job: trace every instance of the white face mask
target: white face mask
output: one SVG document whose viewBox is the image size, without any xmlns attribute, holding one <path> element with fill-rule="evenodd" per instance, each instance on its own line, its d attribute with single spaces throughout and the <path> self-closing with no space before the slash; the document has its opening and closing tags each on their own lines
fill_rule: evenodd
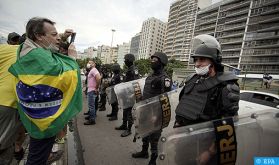
<svg viewBox="0 0 279 165">
<path fill-rule="evenodd" d="M 199 68 L 195 67 L 195 70 L 198 75 L 204 75 L 208 74 L 209 70 L 209 68 L 211 65 L 210 63 L 208 66 L 200 67 Z"/>
</svg>

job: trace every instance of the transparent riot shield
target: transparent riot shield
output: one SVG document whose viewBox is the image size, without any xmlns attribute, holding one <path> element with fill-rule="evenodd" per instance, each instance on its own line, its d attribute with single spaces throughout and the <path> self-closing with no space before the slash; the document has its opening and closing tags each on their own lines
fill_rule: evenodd
<svg viewBox="0 0 279 165">
<path fill-rule="evenodd" d="M 117 99 L 114 89 L 115 86 L 111 86 L 106 88 L 107 99 L 109 104 L 113 104 L 113 103 L 117 102 Z"/>
<path fill-rule="evenodd" d="M 134 105 L 133 110 L 133 114 L 135 129 L 135 137 L 137 138 L 144 137 L 162 128 L 167 127 L 169 122 L 175 119 L 175 110 L 178 104 L 179 99 L 179 95 L 182 89 L 183 88 L 180 88 L 175 90 L 144 100 L 139 102 Z"/>
<path fill-rule="evenodd" d="M 131 107 L 135 104 L 136 100 L 140 100 L 141 99 L 144 86 L 146 77 L 141 79 L 139 79 L 115 85 L 114 90 L 117 97 L 118 102 L 120 110 L 121 109 L 126 109 Z"/>
<path fill-rule="evenodd" d="M 213 126 L 212 121 L 178 128 L 172 128 L 174 122 L 172 121 L 167 128 L 163 130 L 158 146 L 159 152 L 159 156 L 156 162 L 161 165 L 183 165 L 187 164 L 191 165 L 206 164 L 213 165 L 217 164 L 219 153 L 209 152 L 209 151 L 212 146 L 216 149 L 215 143 L 216 139 Z M 254 164 L 253 159 L 257 156 L 263 157 L 268 156 L 279 156 L 279 110 L 267 110 L 258 112 L 251 115 L 244 115 L 234 118 L 234 125 L 237 144 L 236 155 L 236 165 L 249 164 Z M 225 146 L 231 142 L 225 138 Z M 225 157 L 230 155 L 230 153 L 226 153 Z M 209 159 L 205 159 L 207 154 Z"/>
</svg>

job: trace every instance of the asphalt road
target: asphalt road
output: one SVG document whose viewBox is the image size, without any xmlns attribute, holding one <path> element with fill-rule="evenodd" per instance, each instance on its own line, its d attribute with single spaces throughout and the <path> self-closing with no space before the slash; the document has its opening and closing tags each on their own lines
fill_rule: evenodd
<svg viewBox="0 0 279 165">
<path fill-rule="evenodd" d="M 87 111 L 87 102 L 85 97 L 83 97 L 83 110 L 77 117 L 77 126 L 80 138 L 83 151 L 83 156 L 85 165 L 141 165 L 148 164 L 149 159 L 135 159 L 131 157 L 131 154 L 141 150 L 141 138 L 135 144 L 133 141 L 133 134 L 127 137 L 119 137 L 122 131 L 118 131 L 113 128 L 122 124 L 122 112 L 124 111 L 119 111 L 118 116 L 118 120 L 112 121 L 108 121 L 107 114 L 111 112 L 111 106 L 107 104 L 106 107 L 106 111 L 98 111 L 97 114 L 96 125 L 82 125 L 85 121 L 83 113 Z"/>
</svg>

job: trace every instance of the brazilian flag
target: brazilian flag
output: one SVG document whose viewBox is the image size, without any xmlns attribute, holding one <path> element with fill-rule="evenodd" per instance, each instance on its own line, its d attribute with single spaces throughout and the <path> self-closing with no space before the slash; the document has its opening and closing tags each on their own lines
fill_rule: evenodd
<svg viewBox="0 0 279 165">
<path fill-rule="evenodd" d="M 68 120 L 72 118 L 82 110 L 82 94 L 80 72 L 78 65 L 72 58 L 58 53 L 52 53 L 51 51 L 40 48 L 34 48 L 22 57 L 19 57 L 19 53 L 22 49 L 22 45 L 18 50 L 17 57 L 17 61 L 9 68 L 9 72 L 16 77 L 16 81 L 14 85 L 16 96 L 17 94 L 18 105 L 17 105 L 21 120 L 31 137 L 41 139 L 55 136 L 67 124 Z"/>
</svg>

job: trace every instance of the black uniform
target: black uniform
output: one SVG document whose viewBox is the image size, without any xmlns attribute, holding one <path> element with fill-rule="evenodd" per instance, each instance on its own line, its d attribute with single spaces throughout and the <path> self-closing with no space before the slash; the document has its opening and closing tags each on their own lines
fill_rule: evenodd
<svg viewBox="0 0 279 165">
<path fill-rule="evenodd" d="M 157 96 L 163 93 L 167 92 L 171 90 L 172 83 L 170 78 L 168 76 L 164 71 L 164 67 L 167 65 L 168 61 L 167 55 L 165 53 L 159 52 L 155 52 L 151 57 L 151 67 L 153 71 L 154 71 L 152 75 L 148 76 L 145 81 L 145 84 L 143 92 L 143 100 L 146 99 Z M 158 156 L 158 142 L 161 135 L 162 130 L 160 130 L 156 132 L 151 134 L 152 135 L 147 136 L 142 139 L 143 144 L 142 147 L 142 151 L 132 154 L 132 157 L 137 158 L 148 158 L 148 152 L 149 142 L 151 145 L 151 158 L 149 162 L 149 165 L 156 165 L 156 160 Z"/>
<path fill-rule="evenodd" d="M 105 107 L 106 105 L 106 89 L 109 85 L 109 82 L 108 73 L 104 71 L 102 71 L 102 76 L 101 85 L 100 100 L 99 111 L 103 111 L 107 109 Z"/>
<path fill-rule="evenodd" d="M 133 124 L 132 114 L 131 110 L 132 112 L 132 107 L 130 107 L 123 110 L 123 122 L 122 126 L 123 125 L 128 129 L 120 135 L 122 136 L 123 137 L 127 136 L 131 134 L 131 128 Z M 126 72 L 126 74 L 124 78 L 124 82 L 127 82 L 135 80 L 139 78 L 137 69 L 135 69 L 134 65 L 131 65 Z"/>
<path fill-rule="evenodd" d="M 159 71 L 158 73 L 153 73 L 152 75 L 148 76 L 145 82 L 145 84 L 143 92 L 143 99 L 147 99 L 152 97 L 157 96 L 163 93 L 168 92 L 171 90 L 171 80 L 167 74 L 163 71 Z M 142 140 L 143 144 L 142 146 L 142 150 L 148 152 L 149 143 L 150 141 L 151 147 L 151 152 L 157 154 L 158 154 L 158 147 L 157 149 L 159 139 L 161 135 L 161 130 L 158 131 L 148 136 L 143 138 Z"/>
<path fill-rule="evenodd" d="M 112 111 L 110 120 L 114 118 L 117 119 L 118 110 L 119 110 L 118 106 L 118 102 L 116 100 L 116 102 L 111 104 L 112 108 Z M 119 73 L 115 73 L 117 74 L 114 74 L 111 80 L 110 85 L 111 86 L 121 83 L 121 77 Z"/>
<path fill-rule="evenodd" d="M 212 77 L 204 78 L 196 74 L 191 76 L 187 82 L 186 82 L 184 87 L 180 94 L 180 100 L 175 112 L 176 112 L 176 121 L 174 127 L 178 127 L 203 122 L 216 119 L 227 116 L 232 116 L 237 115 L 239 98 L 239 88 L 237 82 L 237 77 L 229 72 L 219 72 L 216 76 Z"/>
</svg>

